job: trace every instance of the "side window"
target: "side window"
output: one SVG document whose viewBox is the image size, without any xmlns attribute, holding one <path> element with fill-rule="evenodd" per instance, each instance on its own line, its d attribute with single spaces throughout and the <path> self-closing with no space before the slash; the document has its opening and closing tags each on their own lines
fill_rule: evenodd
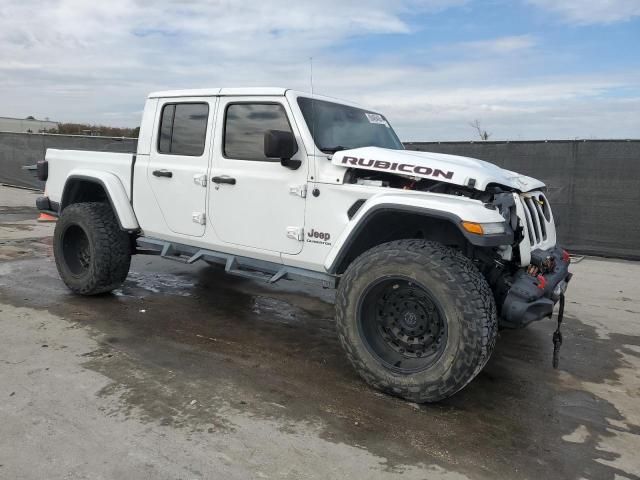
<svg viewBox="0 0 640 480">
<path fill-rule="evenodd" d="M 159 153 L 188 156 L 201 156 L 204 150 L 209 108 L 207 103 L 180 103 L 176 104 L 165 104 L 162 110 L 161 119 L 159 130 L 158 149 Z"/>
<path fill-rule="evenodd" d="M 264 157 L 264 135 L 266 131 L 273 130 L 292 131 L 284 107 L 280 104 L 253 103 L 228 104 L 225 117 L 224 140 L 223 151 L 226 158 L 232 159 L 275 162 L 280 160 Z"/>
</svg>

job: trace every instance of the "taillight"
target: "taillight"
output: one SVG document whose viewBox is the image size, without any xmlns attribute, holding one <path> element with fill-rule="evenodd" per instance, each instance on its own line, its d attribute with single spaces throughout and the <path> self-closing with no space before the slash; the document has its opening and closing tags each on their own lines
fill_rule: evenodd
<svg viewBox="0 0 640 480">
<path fill-rule="evenodd" d="M 41 160 L 37 162 L 37 169 L 36 167 L 37 174 L 37 178 L 42 181 L 47 181 L 48 177 L 48 162 L 45 160 Z"/>
</svg>

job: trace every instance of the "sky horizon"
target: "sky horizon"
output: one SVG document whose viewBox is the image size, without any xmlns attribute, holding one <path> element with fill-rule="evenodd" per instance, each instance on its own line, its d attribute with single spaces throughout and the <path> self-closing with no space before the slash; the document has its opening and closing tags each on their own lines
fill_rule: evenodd
<svg viewBox="0 0 640 480">
<path fill-rule="evenodd" d="M 315 93 L 351 100 L 386 115 L 403 141 L 478 140 L 478 134 L 470 124 L 476 120 L 491 134 L 490 140 L 640 138 L 640 0 L 406 0 L 298 1 L 188 1 L 112 0 L 104 4 L 77 0 L 5 0 L 0 11 L 0 116 L 48 118 L 63 122 L 82 122 L 119 127 L 138 127 L 146 94 L 150 91 L 208 87 L 281 86 L 309 92 L 309 57 L 313 57 Z"/>
</svg>

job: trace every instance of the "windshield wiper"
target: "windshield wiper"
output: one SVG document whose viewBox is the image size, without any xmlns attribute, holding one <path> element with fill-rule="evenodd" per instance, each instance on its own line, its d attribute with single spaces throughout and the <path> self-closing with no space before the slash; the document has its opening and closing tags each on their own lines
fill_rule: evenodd
<svg viewBox="0 0 640 480">
<path fill-rule="evenodd" d="M 326 153 L 336 153 L 336 152 L 349 149 L 349 147 L 340 146 L 339 144 L 339 146 L 323 148 L 321 150 Z"/>
</svg>

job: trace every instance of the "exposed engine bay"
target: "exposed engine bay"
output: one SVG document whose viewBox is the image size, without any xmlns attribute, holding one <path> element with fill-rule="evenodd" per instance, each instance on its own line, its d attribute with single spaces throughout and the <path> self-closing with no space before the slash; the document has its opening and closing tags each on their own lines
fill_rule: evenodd
<svg viewBox="0 0 640 480">
<path fill-rule="evenodd" d="M 486 203 L 490 203 L 494 194 L 504 191 L 499 187 L 491 187 L 485 191 L 480 191 L 476 189 L 462 186 L 442 181 L 424 178 L 408 176 L 397 174 L 356 169 L 351 169 L 346 172 L 344 182 L 347 183 L 370 186 L 394 188 L 405 190 L 411 190 L 444 194 L 460 196 L 464 196 L 482 201 Z"/>
</svg>

